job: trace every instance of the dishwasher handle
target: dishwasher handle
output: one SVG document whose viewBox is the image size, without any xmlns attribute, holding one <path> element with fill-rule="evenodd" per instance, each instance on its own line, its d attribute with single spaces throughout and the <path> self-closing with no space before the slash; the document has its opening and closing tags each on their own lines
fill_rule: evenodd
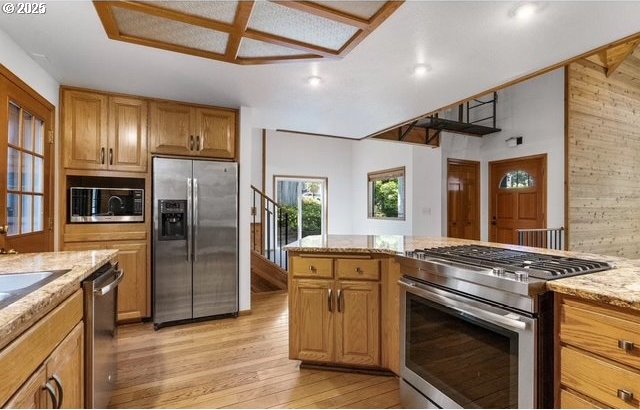
<svg viewBox="0 0 640 410">
<path fill-rule="evenodd" d="M 94 290 L 94 294 L 101 296 L 103 296 L 107 294 L 117 287 L 119 283 L 123 280 L 124 275 L 124 271 L 122 270 L 118 270 L 116 276 L 114 280 L 108 284 L 100 288 Z"/>
</svg>

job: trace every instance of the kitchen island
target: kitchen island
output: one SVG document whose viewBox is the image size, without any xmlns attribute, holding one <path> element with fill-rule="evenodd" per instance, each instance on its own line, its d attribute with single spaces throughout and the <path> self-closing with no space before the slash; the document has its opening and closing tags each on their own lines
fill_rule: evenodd
<svg viewBox="0 0 640 410">
<path fill-rule="evenodd" d="M 10 275 L 19 282 L 24 280 L 19 276 L 32 274 L 45 278 L 28 287 L 28 292 L 0 303 L 0 402 L 3 407 L 51 408 L 59 404 L 68 407 L 84 407 L 84 337 L 82 281 L 106 263 L 116 261 L 118 250 L 102 250 L 98 251 L 57 252 L 0 256 L 0 278 L 8 279 Z"/>
<path fill-rule="evenodd" d="M 555 353 L 546 355 L 548 364 L 538 383 L 554 384 L 544 390 L 544 402 L 560 407 L 637 407 L 640 388 L 640 264 L 622 258 L 447 238 L 434 238 L 401 236 L 330 235 L 307 237 L 288 246 L 289 260 L 290 358 L 301 360 L 304 365 L 323 365 L 358 371 L 365 369 L 389 370 L 400 375 L 401 327 L 401 290 L 398 284 L 406 265 L 399 265 L 397 256 L 418 249 L 451 246 L 489 246 L 497 248 L 608 263 L 612 269 L 542 282 L 524 275 L 523 286 L 539 282 L 534 305 L 547 305 L 545 317 L 536 327 L 545 326 L 544 334 L 529 338 L 537 340 L 544 336 Z"/>
</svg>

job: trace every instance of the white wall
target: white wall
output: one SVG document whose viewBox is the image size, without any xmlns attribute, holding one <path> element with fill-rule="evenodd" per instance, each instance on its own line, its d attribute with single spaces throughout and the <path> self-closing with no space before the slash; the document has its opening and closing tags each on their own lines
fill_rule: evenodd
<svg viewBox="0 0 640 410">
<path fill-rule="evenodd" d="M 551 228 L 563 226 L 564 222 L 564 69 L 559 69 L 545 75 L 511 87 L 498 93 L 497 125 L 503 131 L 480 138 L 450 134 L 442 135 L 442 168 L 443 175 L 441 191 L 442 195 L 442 232 L 446 235 L 447 209 L 446 180 L 447 158 L 476 160 L 481 162 L 481 239 L 488 240 L 488 171 L 488 163 L 492 161 L 547 153 L 547 226 Z M 504 140 L 515 136 L 524 136 L 524 144 L 510 149 Z"/>
<path fill-rule="evenodd" d="M 352 195 L 351 174 L 351 159 L 353 142 L 344 139 L 310 136 L 267 130 L 266 145 L 267 160 L 266 167 L 266 193 L 272 198 L 274 194 L 274 175 L 288 176 L 323 177 L 328 179 L 327 186 L 328 212 L 328 233 L 335 234 L 347 234 L 352 233 L 351 208 Z"/>
<path fill-rule="evenodd" d="M 58 128 L 59 120 L 58 116 L 59 96 L 59 82 L 34 61 L 29 54 L 14 42 L 5 32 L 0 29 L 0 63 L 55 106 L 55 119 L 56 123 L 54 129 L 55 137 L 54 165 L 55 169 L 54 174 L 54 181 L 59 181 L 59 175 L 57 163 L 60 157 L 60 146 Z M 59 245 L 59 223 L 54 223 L 54 249 L 58 249 Z M 54 189 L 54 215 L 57 215 L 57 210 L 59 206 L 59 193 L 56 184 L 56 189 Z"/>
</svg>

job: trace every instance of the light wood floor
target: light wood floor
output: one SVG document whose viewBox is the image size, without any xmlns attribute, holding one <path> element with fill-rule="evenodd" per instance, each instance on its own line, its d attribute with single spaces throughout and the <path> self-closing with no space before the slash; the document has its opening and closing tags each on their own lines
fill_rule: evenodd
<svg viewBox="0 0 640 410">
<path fill-rule="evenodd" d="M 118 385 L 111 402 L 112 408 L 149 408 L 153 407 L 190 408 L 270 408 L 378 408 L 399 407 L 398 382 L 396 378 L 306 369 L 299 369 L 299 361 L 288 360 L 288 314 L 286 294 L 273 294 L 253 297 L 252 314 L 233 319 L 218 320 L 161 329 L 155 333 L 151 324 L 139 324 L 123 326 L 119 330 Z"/>
</svg>

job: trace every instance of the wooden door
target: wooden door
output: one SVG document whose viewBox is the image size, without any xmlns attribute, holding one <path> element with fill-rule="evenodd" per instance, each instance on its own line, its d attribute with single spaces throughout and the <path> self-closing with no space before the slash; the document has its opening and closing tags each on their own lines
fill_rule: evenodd
<svg viewBox="0 0 640 410">
<path fill-rule="evenodd" d="M 152 153 L 180 155 L 192 155 L 196 153 L 194 137 L 192 133 L 192 108 L 186 105 L 173 103 L 151 102 L 150 107 L 151 145 L 150 149 Z"/>
<path fill-rule="evenodd" d="M 336 281 L 337 310 L 336 325 L 336 362 L 355 365 L 380 366 L 380 290 L 378 282 L 352 281 Z"/>
<path fill-rule="evenodd" d="M 108 133 L 108 168 L 112 170 L 138 172 L 146 172 L 147 166 L 147 101 L 140 99 L 111 96 L 109 100 Z"/>
<path fill-rule="evenodd" d="M 5 405 L 4 408 L 15 409 L 27 409 L 52 408 L 50 399 L 48 395 L 47 391 L 43 390 L 47 382 L 46 373 L 46 368 L 42 366 L 26 381 Z"/>
<path fill-rule="evenodd" d="M 447 185 L 448 223 L 447 237 L 466 239 L 480 240 L 480 163 L 476 161 L 469 161 L 453 159 L 448 159 Z"/>
<path fill-rule="evenodd" d="M 235 112 L 223 110 L 197 108 L 195 111 L 195 128 L 194 133 L 196 137 L 196 147 L 198 155 L 215 158 L 224 158 L 233 159 L 235 155 L 235 131 L 236 117 Z"/>
<path fill-rule="evenodd" d="M 47 361 L 46 366 L 47 380 L 51 381 L 55 384 L 55 379 L 57 378 L 61 386 L 57 386 L 63 391 L 58 393 L 58 397 L 62 396 L 61 408 L 84 408 L 84 344 L 84 329 L 82 320 L 67 336 L 53 352 Z"/>
<path fill-rule="evenodd" d="M 108 99 L 106 95 L 82 91 L 64 90 L 63 95 L 62 108 L 63 124 L 62 128 L 63 148 L 63 160 L 65 168 L 84 169 L 107 169 L 108 129 Z"/>
<path fill-rule="evenodd" d="M 21 253 L 49 251 L 53 249 L 53 141 L 54 107 L 18 79 L 0 75 L 0 151 L 0 247 L 9 250 L 13 249 Z"/>
<path fill-rule="evenodd" d="M 292 287 L 290 294 L 290 357 L 294 359 L 318 362 L 334 362 L 334 313 L 335 307 L 333 301 L 333 280 L 307 279 L 295 279 L 291 281 Z"/>
<path fill-rule="evenodd" d="M 525 229 L 546 228 L 546 154 L 537 156 L 490 162 L 489 166 L 490 174 L 489 180 L 490 186 L 489 208 L 490 226 L 490 241 L 509 244 L 518 244 L 517 229 Z"/>
<path fill-rule="evenodd" d="M 118 259 L 120 267 L 125 273 L 124 279 L 118 287 L 117 316 L 118 321 L 131 321 L 138 320 L 150 316 L 148 299 L 149 295 L 149 283 L 147 273 L 147 247 L 146 242 L 141 242 L 137 243 L 116 243 L 111 245 L 110 248 L 114 248 L 119 250 Z"/>
</svg>

